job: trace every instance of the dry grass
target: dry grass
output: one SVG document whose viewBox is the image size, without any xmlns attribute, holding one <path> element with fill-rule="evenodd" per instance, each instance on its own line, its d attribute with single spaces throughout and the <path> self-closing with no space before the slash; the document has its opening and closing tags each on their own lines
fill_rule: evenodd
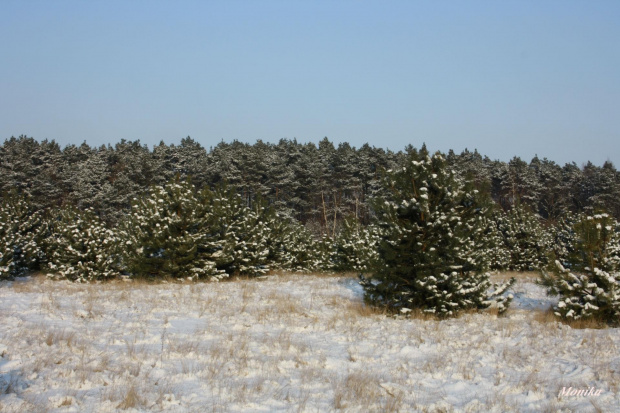
<svg viewBox="0 0 620 413">
<path fill-rule="evenodd" d="M 534 311 L 533 314 L 532 319 L 542 324 L 546 324 L 561 323 L 569 326 L 574 329 L 605 329 L 610 328 L 608 324 L 600 320 L 592 318 L 588 319 L 571 320 L 556 316 L 552 308 L 545 311 Z"/>
<path fill-rule="evenodd" d="M 506 272 L 495 273 L 491 273 L 490 278 L 492 282 L 504 282 L 514 277 L 518 281 L 528 281 L 532 282 L 538 279 L 540 276 L 539 272 L 535 271 L 524 271 L 520 272 L 516 271 L 504 271 Z"/>
</svg>

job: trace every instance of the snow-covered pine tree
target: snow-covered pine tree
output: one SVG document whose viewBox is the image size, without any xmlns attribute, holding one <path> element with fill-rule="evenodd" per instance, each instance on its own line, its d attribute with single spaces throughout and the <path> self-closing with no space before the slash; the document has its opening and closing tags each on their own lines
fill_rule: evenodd
<svg viewBox="0 0 620 413">
<path fill-rule="evenodd" d="M 126 270 L 132 277 L 161 278 L 182 278 L 218 280 L 228 275 L 216 267 L 216 261 L 220 256 L 224 246 L 219 234 L 213 229 L 217 218 L 212 213 L 206 194 L 202 193 L 197 194 L 191 182 L 176 179 L 163 186 L 153 186 L 148 196 L 134 200 L 131 213 L 127 216 L 121 227 L 123 263 Z"/>
<path fill-rule="evenodd" d="M 529 211 L 527 207 L 520 205 L 515 205 L 508 213 L 502 216 L 498 217 L 498 229 L 502 236 L 505 246 L 511 253 L 509 269 L 517 271 L 530 271 L 545 268 L 549 261 L 549 253 L 552 248 L 552 238 L 550 232 L 541 225 L 539 216 Z"/>
<path fill-rule="evenodd" d="M 211 237 L 216 236 L 221 241 L 222 249 L 217 252 L 216 262 L 217 268 L 229 274 L 256 275 L 265 274 L 268 270 L 267 260 L 269 253 L 268 241 L 270 229 L 263 217 L 265 207 L 261 201 L 255 204 L 255 210 L 246 207 L 241 198 L 236 192 L 222 183 L 213 191 L 209 191 L 207 205 L 213 217 L 212 224 L 209 233 Z"/>
<path fill-rule="evenodd" d="M 37 212 L 26 199 L 18 195 L 14 191 L 2 197 L 0 205 L 0 279 L 11 278 L 24 275 L 30 270 L 37 269 L 43 258 L 43 252 L 40 246 L 43 229 L 41 213 Z"/>
<path fill-rule="evenodd" d="M 270 268 L 275 270 L 280 269 L 289 269 L 293 259 L 290 253 L 286 247 L 290 244 L 290 226 L 289 221 L 292 219 L 284 216 L 273 208 L 267 208 L 263 211 L 262 218 L 269 229 L 269 235 L 266 240 L 268 252 L 266 261 Z"/>
<path fill-rule="evenodd" d="M 490 260 L 490 270 L 501 271 L 506 270 L 510 267 L 511 257 L 511 253 L 506 244 L 503 236 L 500 227 L 506 219 L 506 214 L 497 206 L 489 217 L 489 225 L 486 231 L 486 238 L 488 241 L 488 248 L 487 252 Z"/>
<path fill-rule="evenodd" d="M 323 272 L 330 272 L 334 270 L 336 258 L 336 252 L 334 239 L 330 235 L 324 234 L 318 239 L 313 239 L 311 244 L 312 246 L 312 260 L 310 266 L 311 270 Z"/>
<path fill-rule="evenodd" d="M 338 271 L 354 271 L 364 273 L 371 271 L 376 267 L 379 256 L 378 250 L 379 236 L 378 228 L 373 225 L 363 226 L 354 217 L 350 217 L 344 221 L 340 232 L 335 240 L 336 250 L 336 256 L 334 269 Z"/>
<path fill-rule="evenodd" d="M 367 302 L 386 307 L 393 312 L 406 314 L 416 308 L 441 316 L 451 316 L 470 308 L 479 309 L 491 306 L 491 296 L 497 295 L 500 312 L 505 311 L 510 300 L 502 295 L 514 279 L 500 287 L 496 286 L 494 293 L 487 293 L 491 286 L 489 279 L 487 254 L 476 253 L 476 249 L 486 249 L 484 234 L 488 209 L 480 194 L 468 183 L 463 183 L 455 177 L 453 172 L 447 169 L 443 156 L 438 153 L 431 157 L 424 146 L 420 152 L 411 149 L 406 166 L 387 174 L 388 198 L 376 203 L 375 208 L 382 237 L 379 247 L 382 268 L 376 272 L 372 279 L 361 278 Z"/>
<path fill-rule="evenodd" d="M 570 256 L 574 253 L 574 248 L 577 241 L 577 236 L 575 232 L 575 226 L 584 216 L 568 213 L 559 218 L 557 222 L 550 229 L 553 240 L 553 252 L 555 256 L 555 260 L 557 260 L 565 267 L 569 268 L 571 264 L 569 260 Z"/>
<path fill-rule="evenodd" d="M 314 239 L 310 231 L 302 224 L 297 220 L 283 217 L 278 214 L 274 214 L 267 220 L 267 224 L 270 229 L 270 236 L 268 240 L 269 252 L 268 261 L 271 268 L 300 272 L 305 272 L 319 270 L 328 270 L 323 267 L 329 266 L 331 254 L 330 255 L 331 246 L 328 238 L 319 242 Z"/>
<path fill-rule="evenodd" d="M 116 278 L 119 274 L 118 238 L 116 233 L 102 222 L 92 209 L 80 210 L 73 208 L 66 208 L 53 213 L 48 222 L 49 232 L 48 236 L 43 242 L 46 254 L 48 276 L 54 278 L 63 277 L 73 281 L 83 282 Z"/>
<path fill-rule="evenodd" d="M 559 295 L 559 302 L 554 307 L 554 313 L 558 316 L 571 320 L 588 319 L 597 319 L 615 326 L 620 325 L 620 228 L 615 220 L 606 213 L 601 213 L 582 217 L 574 225 L 575 242 L 571 253 L 568 259 L 568 268 L 556 260 L 555 266 L 542 273 L 540 283 L 547 287 L 549 295 Z"/>
</svg>

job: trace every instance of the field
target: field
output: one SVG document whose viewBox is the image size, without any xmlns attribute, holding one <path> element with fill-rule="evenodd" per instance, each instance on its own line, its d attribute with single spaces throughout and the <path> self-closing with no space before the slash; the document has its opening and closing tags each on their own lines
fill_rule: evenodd
<svg viewBox="0 0 620 413">
<path fill-rule="evenodd" d="M 397 320 L 363 305 L 361 288 L 351 276 L 283 275 L 260 278 L 196 284 L 122 282 L 84 285 L 35 277 L 0 283 L 0 411 L 73 412 L 153 411 L 180 412 L 265 412 L 280 411 L 307 412 L 472 411 L 543 411 L 620 411 L 620 335 L 617 329 L 601 329 L 557 323 L 546 311 L 552 302 L 533 281 L 533 275 L 521 275 L 514 290 L 515 300 L 507 315 L 499 318 L 492 309 L 442 321 L 422 316 Z M 602 390 L 599 395 L 580 396 L 560 393 L 568 388 Z"/>
</svg>

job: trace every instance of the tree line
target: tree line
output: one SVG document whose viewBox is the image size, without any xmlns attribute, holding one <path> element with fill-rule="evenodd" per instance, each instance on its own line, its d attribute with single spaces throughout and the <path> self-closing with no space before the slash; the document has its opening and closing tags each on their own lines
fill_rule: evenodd
<svg viewBox="0 0 620 413">
<path fill-rule="evenodd" d="M 366 226 L 374 216 L 371 199 L 382 193 L 381 179 L 384 171 L 401 167 L 415 147 L 409 146 L 400 151 L 385 150 L 365 144 L 357 149 L 346 142 L 335 145 L 326 138 L 315 144 L 283 139 L 276 144 L 259 141 L 253 144 L 238 142 L 221 142 L 208 150 L 188 136 L 177 145 L 161 143 L 151 148 L 137 141 L 122 140 L 114 145 L 92 147 L 87 144 L 61 146 L 54 141 L 39 141 L 26 136 L 8 138 L 0 147 L 0 193 L 14 190 L 31 199 L 37 209 L 74 206 L 80 209 L 92 208 L 99 217 L 108 223 L 118 222 L 131 205 L 133 199 L 147 193 L 152 185 L 162 185 L 176 177 L 183 179 L 190 177 L 196 188 L 213 187 L 224 182 L 236 189 L 246 206 L 251 207 L 257 198 L 261 198 L 283 215 L 301 222 L 316 235 L 336 235 L 345 220 L 352 217 Z M 525 206 L 543 219 L 553 223 L 567 214 L 605 210 L 616 219 L 620 219 L 620 175 L 610 161 L 599 167 L 589 162 L 581 166 L 571 162 L 562 166 L 550 160 L 534 157 L 529 163 L 516 156 L 508 162 L 493 160 L 474 151 L 466 150 L 458 154 L 450 150 L 445 156 L 447 164 L 457 175 L 473 181 L 477 189 L 485 193 L 506 212 L 516 205 Z"/>
<path fill-rule="evenodd" d="M 595 318 L 614 325 L 620 323 L 620 223 L 610 214 L 617 214 L 618 173 L 609 162 L 598 168 L 589 163 L 581 169 L 570 163 L 561 168 L 552 162 L 535 158 L 528 164 L 516 158 L 505 164 L 467 151 L 430 154 L 425 146 L 392 153 L 365 145 L 358 150 L 345 143 L 336 147 L 326 139 L 315 145 L 283 140 L 278 144 L 221 144 L 207 151 L 188 137 L 178 146 L 161 144 L 150 150 L 136 141 L 98 148 L 68 146 L 61 150 L 57 143 L 24 137 L 7 139 L 0 153 L 3 195 L 0 204 L 0 280 L 39 271 L 51 277 L 84 282 L 121 278 L 216 280 L 233 275 L 257 276 L 275 269 L 290 271 L 358 271 L 367 302 L 403 315 L 419 310 L 443 317 L 452 316 L 463 310 L 496 306 L 500 314 L 506 311 L 512 298 L 508 291 L 515 279 L 492 286 L 488 270 L 541 271 L 540 281 L 552 295 L 560 296 L 553 313 L 567 319 Z"/>
</svg>

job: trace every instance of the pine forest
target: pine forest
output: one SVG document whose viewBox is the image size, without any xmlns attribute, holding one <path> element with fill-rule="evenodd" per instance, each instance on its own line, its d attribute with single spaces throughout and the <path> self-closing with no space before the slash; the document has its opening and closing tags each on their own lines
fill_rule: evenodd
<svg viewBox="0 0 620 413">
<path fill-rule="evenodd" d="M 566 318 L 599 317 L 616 324 L 620 313 L 619 295 L 620 205 L 620 174 L 609 161 L 601 166 L 557 163 L 536 157 L 528 162 L 516 157 L 507 162 L 489 159 L 475 151 L 430 153 L 424 145 L 395 152 L 365 145 L 357 149 L 344 142 L 336 146 L 325 137 L 318 145 L 288 140 L 272 143 L 221 142 L 208 150 L 188 136 L 178 145 L 159 144 L 151 149 L 135 140 L 94 148 L 85 143 L 62 148 L 55 142 L 22 136 L 8 138 L 0 148 L 0 235 L 0 277 L 9 278 L 36 272 L 80 282 L 120 278 L 216 280 L 235 275 L 258 276 L 273 270 L 359 273 L 367 302 L 405 316 L 415 308 L 441 316 L 451 316 L 464 309 L 497 306 L 500 313 L 507 309 L 512 296 L 507 293 L 514 280 L 492 287 L 488 271 L 541 271 L 540 283 L 560 297 L 555 314 Z"/>
</svg>

